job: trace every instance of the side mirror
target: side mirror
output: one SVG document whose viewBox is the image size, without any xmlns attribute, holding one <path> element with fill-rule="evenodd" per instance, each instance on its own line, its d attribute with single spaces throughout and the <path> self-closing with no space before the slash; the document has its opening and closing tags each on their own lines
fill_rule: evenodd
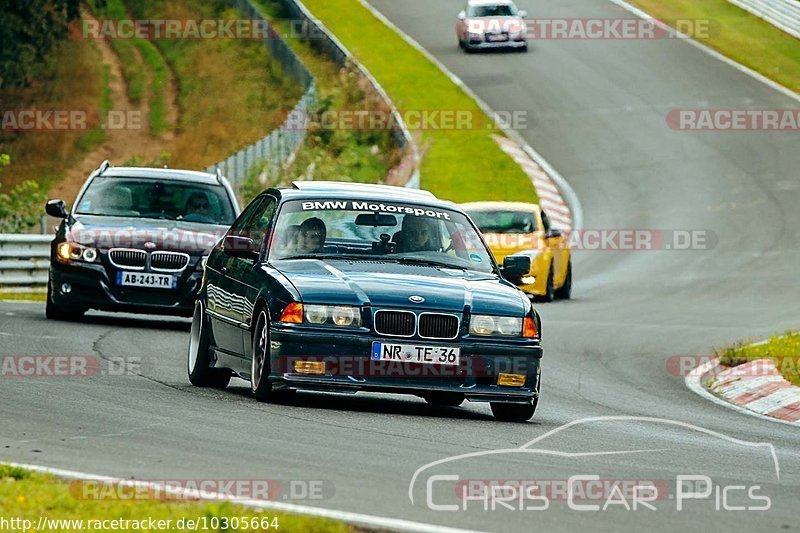
<svg viewBox="0 0 800 533">
<path fill-rule="evenodd" d="M 546 232 L 545 237 L 548 238 L 560 237 L 563 235 L 562 230 L 553 228 L 552 228 Z"/>
<path fill-rule="evenodd" d="M 223 248 L 224 252 L 231 256 L 245 258 L 243 259 L 257 260 L 259 257 L 259 247 L 257 242 L 253 239 L 246 237 L 235 235 L 226 235 L 223 244 Z"/>
<path fill-rule="evenodd" d="M 466 13 L 463 9 L 458 15 L 458 19 L 461 20 L 467 19 L 466 18 Z"/>
<path fill-rule="evenodd" d="M 57 218 L 67 219 L 69 215 L 64 201 L 59 199 L 54 199 L 46 202 L 45 210 L 48 215 Z"/>
<path fill-rule="evenodd" d="M 502 269 L 503 277 L 519 278 L 528 274 L 531 268 L 531 258 L 524 255 L 513 255 L 505 258 Z"/>
<path fill-rule="evenodd" d="M 519 10 L 518 12 L 518 16 L 521 18 L 525 18 L 529 15 L 528 14 L 526 10 Z"/>
</svg>

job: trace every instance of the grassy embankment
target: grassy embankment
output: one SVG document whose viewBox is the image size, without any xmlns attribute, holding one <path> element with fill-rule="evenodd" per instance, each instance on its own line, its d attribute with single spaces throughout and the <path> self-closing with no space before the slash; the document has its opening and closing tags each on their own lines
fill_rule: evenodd
<svg viewBox="0 0 800 533">
<path fill-rule="evenodd" d="M 491 135 L 499 132 L 493 125 L 486 125 L 486 117 L 477 104 L 422 54 L 407 43 L 396 33 L 377 19 L 364 7 L 354 0 L 304 0 L 305 5 L 325 24 L 375 77 L 402 113 L 439 110 L 450 111 L 465 111 L 472 114 L 474 128 L 459 129 L 443 127 L 412 131 L 425 149 L 421 170 L 422 187 L 441 197 L 457 201 L 484 200 L 515 200 L 536 202 L 537 198 L 531 181 L 514 161 L 499 148 Z"/>
<path fill-rule="evenodd" d="M 694 38 L 742 64 L 787 87 L 795 92 L 800 93 L 800 41 L 755 16 L 725 0 L 630 0 L 634 4 L 654 17 L 674 25 L 676 20 L 712 21 L 708 35 L 699 32 Z"/>
<path fill-rule="evenodd" d="M 219 526 L 213 531 L 265 531 L 327 533 L 348 533 L 356 530 L 345 524 L 324 519 L 303 516 L 263 512 L 229 503 L 209 503 L 198 501 L 187 501 L 148 499 L 83 499 L 79 488 L 54 477 L 0 464 L 0 517 L 6 520 L 15 519 L 29 520 L 32 525 L 31 532 L 37 525 L 41 516 L 53 520 L 149 520 L 170 520 L 172 526 L 161 531 L 195 531 L 187 527 L 175 527 L 181 519 L 197 520 L 205 517 L 205 523 L 210 526 L 217 519 L 228 518 L 229 524 L 243 527 L 223 529 Z M 74 523 L 57 525 L 51 522 L 49 531 L 54 533 L 78 531 Z M 125 495 L 134 492 L 118 489 L 113 492 Z M 123 530 L 141 529 L 134 526 Z M 241 526 L 246 519 L 247 527 Z M 112 491 L 104 491 L 100 494 L 107 494 Z"/>
<path fill-rule="evenodd" d="M 781 335 L 771 337 L 763 342 L 754 344 L 746 343 L 740 343 L 736 345 L 718 350 L 717 354 L 720 358 L 721 363 L 728 366 L 738 365 L 751 360 L 768 359 L 772 360 L 785 378 L 795 385 L 800 386 L 800 331 L 791 331 Z"/>
</svg>

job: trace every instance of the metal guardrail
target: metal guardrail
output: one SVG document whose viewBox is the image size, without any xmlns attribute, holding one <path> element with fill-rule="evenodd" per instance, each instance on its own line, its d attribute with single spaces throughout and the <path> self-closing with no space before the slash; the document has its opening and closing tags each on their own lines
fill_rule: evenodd
<svg viewBox="0 0 800 533">
<path fill-rule="evenodd" d="M 0 285 L 39 285 L 47 283 L 49 267 L 50 244 L 54 237 L 50 235 L 22 234 L 0 234 Z"/>
<path fill-rule="evenodd" d="M 263 41 L 270 55 L 280 63 L 285 73 L 296 80 L 298 84 L 305 88 L 305 92 L 282 125 L 255 143 L 236 152 L 224 160 L 206 168 L 205 171 L 214 174 L 217 167 L 229 180 L 233 188 L 238 191 L 241 185 L 248 175 L 258 165 L 259 169 L 268 165 L 275 171 L 298 148 L 305 138 L 306 130 L 292 125 L 292 117 L 297 115 L 306 116 L 308 111 L 315 107 L 317 91 L 314 78 L 302 62 L 270 25 L 268 35 L 264 37 Z M 252 19 L 264 19 L 258 8 L 249 0 L 233 0 L 232 4 Z"/>
<path fill-rule="evenodd" d="M 796 0 L 729 0 L 729 2 L 768 22 L 787 33 L 797 38 L 800 38 L 800 3 Z"/>
</svg>

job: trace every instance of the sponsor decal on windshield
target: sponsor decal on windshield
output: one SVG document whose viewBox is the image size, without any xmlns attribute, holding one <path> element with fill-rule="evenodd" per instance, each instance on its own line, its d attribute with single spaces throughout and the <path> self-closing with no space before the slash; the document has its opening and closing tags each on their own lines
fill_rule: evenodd
<svg viewBox="0 0 800 533">
<path fill-rule="evenodd" d="M 304 211 L 313 210 L 341 210 L 364 211 L 387 213 L 393 213 L 418 216 L 422 216 L 439 219 L 451 220 L 450 214 L 446 212 L 432 209 L 403 205 L 380 203 L 375 203 L 364 201 L 338 200 L 326 200 L 322 201 L 308 201 L 302 202 L 302 208 Z"/>
</svg>

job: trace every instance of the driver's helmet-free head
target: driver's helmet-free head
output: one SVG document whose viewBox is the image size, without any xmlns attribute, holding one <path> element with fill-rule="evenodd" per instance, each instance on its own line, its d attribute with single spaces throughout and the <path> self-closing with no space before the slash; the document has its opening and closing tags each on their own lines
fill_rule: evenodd
<svg viewBox="0 0 800 533">
<path fill-rule="evenodd" d="M 320 253 L 323 249 L 327 232 L 326 227 L 323 221 L 315 216 L 302 222 L 300 226 L 300 234 L 298 238 L 299 251 L 307 253 Z"/>
<path fill-rule="evenodd" d="M 204 192 L 195 191 L 189 195 L 186 203 L 186 207 L 185 211 L 187 215 L 196 213 L 201 214 L 207 214 L 210 212 L 211 206 L 208 198 Z"/>
</svg>

